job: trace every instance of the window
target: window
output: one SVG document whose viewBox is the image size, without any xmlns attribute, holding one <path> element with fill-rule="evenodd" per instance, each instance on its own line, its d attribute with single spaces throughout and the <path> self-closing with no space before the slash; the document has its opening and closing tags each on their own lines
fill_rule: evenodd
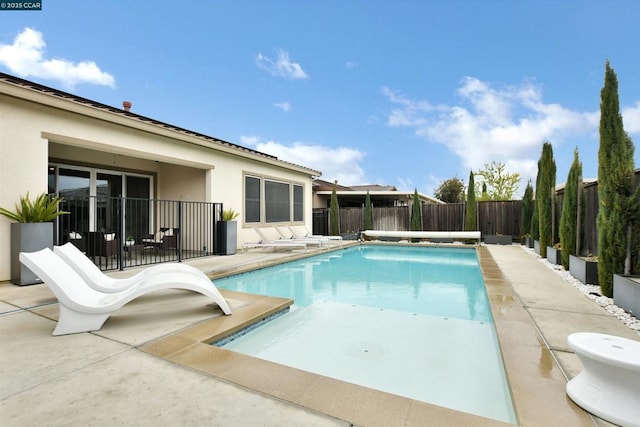
<svg viewBox="0 0 640 427">
<path fill-rule="evenodd" d="M 299 184 L 292 183 L 284 181 L 278 181 L 256 176 L 245 175 L 245 223 L 283 223 L 295 221 L 299 222 L 304 220 L 304 186 Z"/>
<path fill-rule="evenodd" d="M 245 222 L 250 223 L 257 223 L 261 222 L 260 210 L 261 208 L 261 180 L 262 179 L 250 176 L 245 176 Z"/>
<path fill-rule="evenodd" d="M 290 222 L 290 185 L 286 183 L 265 180 L 265 217 L 267 223 L 278 222 Z"/>
<path fill-rule="evenodd" d="M 303 186 L 299 185 L 293 185 L 293 221 L 304 221 L 303 206 L 304 206 L 303 197 L 304 191 Z"/>
</svg>

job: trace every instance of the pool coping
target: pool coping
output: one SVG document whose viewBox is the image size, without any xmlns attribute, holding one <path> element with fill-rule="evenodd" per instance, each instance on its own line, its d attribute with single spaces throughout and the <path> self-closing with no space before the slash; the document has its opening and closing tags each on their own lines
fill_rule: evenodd
<svg viewBox="0 0 640 427">
<path fill-rule="evenodd" d="M 138 347 L 142 351 L 180 365 L 274 398 L 357 425 L 397 425 L 412 426 L 446 424 L 482 426 L 511 424 L 379 391 L 300 370 L 216 347 L 208 344 L 223 336 L 232 333 L 292 304 L 292 300 L 221 290 L 225 297 L 244 302 L 231 316 L 217 317 Z M 535 426 L 558 425 L 593 425 L 588 414 L 573 403 L 565 394 L 566 379 L 553 355 L 512 287 L 485 246 L 475 246 L 490 303 L 507 378 L 519 425 Z M 468 245 L 449 245 L 453 247 L 469 249 Z"/>
</svg>

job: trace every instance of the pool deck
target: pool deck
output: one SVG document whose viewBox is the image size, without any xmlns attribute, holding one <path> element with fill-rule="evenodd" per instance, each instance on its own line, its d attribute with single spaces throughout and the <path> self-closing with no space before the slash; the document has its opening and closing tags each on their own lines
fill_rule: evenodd
<svg viewBox="0 0 640 427">
<path fill-rule="evenodd" d="M 290 300 L 222 291 L 235 313 L 226 317 L 202 295 L 172 290 L 160 291 L 138 298 L 113 314 L 100 331 L 55 337 L 51 335 L 58 315 L 57 300 L 44 284 L 22 287 L 0 282 L 0 425 L 22 426 L 39 425 L 193 425 L 270 426 L 293 425 L 318 426 L 448 426 L 453 425 L 498 426 L 507 424 L 370 389 L 271 363 L 208 345 L 212 339 L 290 304 Z M 611 424 L 592 417 L 571 402 L 565 392 L 566 381 L 581 371 L 581 363 L 567 346 L 568 334 L 584 331 L 606 333 L 640 341 L 640 337 L 579 292 L 520 246 L 479 246 L 478 252 L 520 426 L 607 426 Z M 263 266 L 315 253 L 281 252 L 253 250 L 231 256 L 202 258 L 188 262 L 214 277 Z M 112 273 L 115 277 L 133 274 L 133 270 Z"/>
</svg>

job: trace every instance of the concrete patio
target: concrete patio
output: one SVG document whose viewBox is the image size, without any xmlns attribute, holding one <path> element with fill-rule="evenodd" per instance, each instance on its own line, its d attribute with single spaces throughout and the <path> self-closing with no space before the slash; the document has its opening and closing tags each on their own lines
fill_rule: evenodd
<svg viewBox="0 0 640 427">
<path fill-rule="evenodd" d="M 19 287 L 7 282 L 0 284 L 0 424 L 16 426 L 41 425 L 186 425 L 279 426 L 284 425 L 333 426 L 508 425 L 496 421 L 361 387 L 230 352 L 207 344 L 211 338 L 227 330 L 234 329 L 287 304 L 289 300 L 222 291 L 235 313 L 225 317 L 206 297 L 183 291 L 161 291 L 141 297 L 113 314 L 100 331 L 57 337 L 51 336 L 58 314 L 57 301 L 45 285 Z M 565 393 L 566 379 L 577 375 L 582 365 L 567 345 L 567 336 L 573 332 L 588 331 L 612 334 L 640 341 L 640 337 L 604 311 L 518 246 L 481 246 L 478 251 L 517 415 L 522 426 L 571 425 L 607 425 L 573 404 Z M 230 256 L 203 258 L 189 262 L 214 278 L 313 254 L 256 250 Z M 118 276 L 134 274 L 135 270 L 113 273 Z"/>
</svg>

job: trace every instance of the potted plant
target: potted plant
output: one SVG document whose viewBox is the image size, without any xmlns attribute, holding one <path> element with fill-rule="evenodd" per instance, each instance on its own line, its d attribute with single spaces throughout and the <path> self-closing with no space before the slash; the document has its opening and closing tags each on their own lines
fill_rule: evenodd
<svg viewBox="0 0 640 427">
<path fill-rule="evenodd" d="M 512 245 L 512 236 L 510 235 L 505 235 L 498 233 L 499 234 L 491 235 L 485 235 L 484 240 L 486 245 L 487 244 Z"/>
<path fill-rule="evenodd" d="M 570 255 L 569 262 L 569 270 L 571 275 L 584 284 L 599 285 L 597 265 L 597 257 L 593 256 L 580 257 L 574 255 Z"/>
<path fill-rule="evenodd" d="M 133 246 L 135 243 L 135 239 L 133 235 L 129 234 L 126 236 L 125 245 L 126 246 Z"/>
<path fill-rule="evenodd" d="M 19 252 L 33 252 L 48 247 L 53 248 L 53 220 L 60 216 L 69 212 L 59 211 L 60 203 L 64 200 L 60 197 L 51 197 L 44 193 L 31 200 L 28 193 L 20 198 L 20 202 L 16 204 L 14 212 L 0 207 L 0 214 L 15 222 L 11 224 L 10 234 L 11 238 L 10 248 L 11 258 L 11 281 L 18 285 L 27 285 L 41 283 L 40 279 L 27 268 L 22 265 L 19 260 Z"/>
<path fill-rule="evenodd" d="M 553 264 L 558 265 L 562 264 L 561 263 L 561 246 L 558 242 L 552 246 L 547 246 L 547 260 Z"/>
<path fill-rule="evenodd" d="M 530 234 L 526 233 L 521 239 L 521 242 L 524 242 L 525 246 L 532 249 L 534 248 L 534 241 Z"/>
<path fill-rule="evenodd" d="M 233 220 L 239 216 L 239 213 L 230 208 L 228 209 L 223 209 L 222 214 L 222 219 L 218 223 L 218 238 L 219 254 L 224 255 L 232 255 L 236 253 L 237 249 L 237 222 Z"/>
</svg>

